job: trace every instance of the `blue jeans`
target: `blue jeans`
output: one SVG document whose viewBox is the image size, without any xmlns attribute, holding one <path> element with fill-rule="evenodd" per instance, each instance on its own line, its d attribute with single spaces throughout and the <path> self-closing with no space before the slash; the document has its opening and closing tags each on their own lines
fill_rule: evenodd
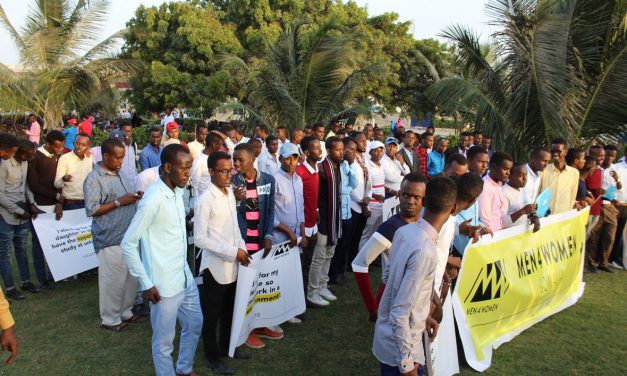
<svg viewBox="0 0 627 376">
<path fill-rule="evenodd" d="M 21 282 L 24 283 L 30 281 L 28 259 L 26 251 L 26 241 L 30 225 L 29 221 L 25 222 L 20 225 L 11 225 L 6 223 L 4 219 L 0 215 L 0 271 L 6 290 L 10 290 L 15 287 L 13 279 L 9 251 L 9 244 L 12 242 L 19 270 Z"/>
<path fill-rule="evenodd" d="M 190 374 L 193 370 L 193 363 L 200 334 L 202 329 L 203 317 L 200 305 L 199 294 L 196 284 L 190 281 L 190 286 L 173 297 L 161 297 L 161 301 L 156 304 L 151 304 L 151 323 L 153 332 L 152 341 L 152 351 L 155 370 L 157 376 L 175 376 L 175 371 L 171 354 L 174 348 L 173 343 L 175 337 L 177 318 L 181 328 L 178 360 L 176 366 L 176 373 L 183 374 Z"/>
<path fill-rule="evenodd" d="M 43 251 L 39 240 L 31 220 L 31 224 L 32 248 L 32 254 L 33 266 L 38 280 L 41 285 L 53 279 L 47 267 Z"/>
<path fill-rule="evenodd" d="M 381 368 L 381 376 L 400 376 L 401 374 L 399 367 L 395 366 L 391 366 L 380 362 Z M 418 374 L 419 376 L 423 376 L 424 374 L 424 369 L 425 367 L 419 364 L 418 369 Z"/>
</svg>

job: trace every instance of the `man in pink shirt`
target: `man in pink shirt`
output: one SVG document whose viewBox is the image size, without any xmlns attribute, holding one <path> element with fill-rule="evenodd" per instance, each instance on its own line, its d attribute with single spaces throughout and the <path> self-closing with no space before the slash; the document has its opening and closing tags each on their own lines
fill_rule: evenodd
<svg viewBox="0 0 627 376">
<path fill-rule="evenodd" d="M 502 186 L 507 180 L 510 174 L 510 171 L 513 165 L 513 158 L 506 152 L 499 151 L 494 153 L 490 161 L 489 169 L 489 173 L 483 178 L 484 182 L 483 190 L 478 199 L 479 217 L 481 223 L 485 226 L 490 227 L 493 231 L 497 231 L 503 228 L 502 215 L 501 211 L 504 199 L 503 200 Z"/>
<path fill-rule="evenodd" d="M 41 127 L 37 120 L 36 116 L 34 114 L 30 114 L 28 118 L 28 121 L 29 125 L 27 129 L 25 129 L 25 132 L 28 137 L 29 141 L 36 143 L 38 146 L 40 143 L 41 131 Z"/>
</svg>

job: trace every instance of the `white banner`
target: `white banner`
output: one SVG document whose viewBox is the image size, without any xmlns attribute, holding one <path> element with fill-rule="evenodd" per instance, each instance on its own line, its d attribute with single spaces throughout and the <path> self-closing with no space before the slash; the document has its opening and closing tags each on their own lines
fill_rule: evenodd
<svg viewBox="0 0 627 376">
<path fill-rule="evenodd" d="M 305 311 L 305 302 L 300 260 L 299 247 L 289 248 L 289 242 L 285 242 L 274 245 L 266 258 L 262 258 L 263 251 L 259 251 L 251 257 L 251 263 L 246 267 L 239 265 L 237 285 L 229 349 L 229 356 L 233 356 L 236 347 L 244 343 L 251 331 L 256 328 L 278 325 Z"/>
<path fill-rule="evenodd" d="M 383 206 L 382 212 L 383 216 L 382 218 L 382 222 L 384 222 L 392 216 L 398 213 L 400 209 L 400 201 L 398 197 L 390 197 L 385 200 Z"/>
<path fill-rule="evenodd" d="M 443 304 L 443 317 L 436 337 L 430 346 L 431 354 L 431 364 L 433 375 L 438 376 L 448 376 L 455 375 L 460 373 L 459 366 L 454 322 L 453 307 L 450 294 L 445 300 Z"/>
<path fill-rule="evenodd" d="M 54 280 L 58 281 L 85 271 L 98 267 L 98 260 L 93 247 L 91 229 L 92 219 L 87 217 L 84 209 L 64 211 L 62 219 L 57 221 L 54 214 L 39 214 L 33 223 L 35 229 Z"/>
</svg>

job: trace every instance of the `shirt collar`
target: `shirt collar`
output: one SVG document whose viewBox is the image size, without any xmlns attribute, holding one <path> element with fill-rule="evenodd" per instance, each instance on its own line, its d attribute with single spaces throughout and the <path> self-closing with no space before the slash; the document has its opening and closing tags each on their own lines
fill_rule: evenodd
<svg viewBox="0 0 627 376">
<path fill-rule="evenodd" d="M 286 178 L 286 179 L 291 180 L 295 177 L 294 176 L 293 174 L 291 178 L 282 168 L 279 168 L 276 172 L 275 174 L 277 175 L 281 175 Z M 295 172 L 294 174 L 296 174 Z"/>
<path fill-rule="evenodd" d="M 526 165 L 527 170 L 529 175 L 534 176 L 535 178 L 539 177 L 540 174 L 534 172 L 528 162 Z"/>
<path fill-rule="evenodd" d="M 225 193 L 218 187 L 212 182 L 210 182 L 208 188 L 212 193 L 215 197 L 224 197 L 228 196 L 228 192 L 230 188 L 227 188 L 227 193 Z"/>
<path fill-rule="evenodd" d="M 105 175 L 116 176 L 118 175 L 117 172 L 111 172 L 102 168 L 100 164 L 103 162 L 98 162 L 100 163 L 96 163 L 93 169 L 100 175 Z"/>
<path fill-rule="evenodd" d="M 427 235 L 432 241 L 436 242 L 438 239 L 439 235 L 438 233 L 432 225 L 422 218 L 417 222 L 417 226 L 425 231 Z"/>
<path fill-rule="evenodd" d="M 167 186 L 163 180 L 159 177 L 156 183 L 161 191 L 164 192 L 164 196 L 167 198 L 172 198 L 176 196 L 181 196 L 183 193 L 183 189 L 178 187 L 175 187 L 174 191 Z"/>
<path fill-rule="evenodd" d="M 310 167 L 312 166 L 305 160 L 303 163 L 309 172 L 310 174 L 314 174 L 319 172 L 318 166 L 317 162 L 314 167 Z"/>
<path fill-rule="evenodd" d="M 49 158 L 50 158 L 54 156 L 46 150 L 44 146 L 40 146 L 37 150 L 43 154 L 45 156 Z"/>
<path fill-rule="evenodd" d="M 8 160 L 8 161 L 11 165 L 15 167 L 16 166 L 20 166 L 23 164 L 19 162 L 14 158 L 16 157 L 12 157 L 12 158 Z"/>
</svg>

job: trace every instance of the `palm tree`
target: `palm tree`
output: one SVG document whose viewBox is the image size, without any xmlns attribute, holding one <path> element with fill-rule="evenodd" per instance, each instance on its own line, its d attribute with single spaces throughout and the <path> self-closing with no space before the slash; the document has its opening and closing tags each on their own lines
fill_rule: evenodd
<svg viewBox="0 0 627 376">
<path fill-rule="evenodd" d="M 291 129 L 302 129 L 305 125 L 320 122 L 326 122 L 349 113 L 367 113 L 371 107 L 369 101 L 360 101 L 356 90 L 366 76 L 378 70 L 378 66 L 374 65 L 359 69 L 353 58 L 354 54 L 351 39 L 355 35 L 340 32 L 335 21 L 331 20 L 319 26 L 313 25 L 306 22 L 295 22 L 283 33 L 277 43 L 269 47 L 267 54 L 255 67 L 250 67 L 238 57 L 230 56 L 223 59 L 224 63 L 235 68 L 239 72 L 244 90 L 242 102 L 235 105 L 245 110 L 251 120 L 266 122 L 273 126 L 283 125 Z"/>
<path fill-rule="evenodd" d="M 101 28 L 105 26 L 109 2 L 105 0 L 77 0 L 75 4 L 68 0 L 34 0 L 34 7 L 30 8 L 25 26 L 19 32 L 12 24 L 0 5 L 0 23 L 9 33 L 19 49 L 20 55 L 21 71 L 14 71 L 0 63 L 0 107 L 4 111 L 31 111 L 43 114 L 45 128 L 57 128 L 62 126 L 62 112 L 67 109 L 81 109 L 93 101 L 93 96 L 110 84 L 111 80 L 125 76 L 137 68 L 138 62 L 114 58 L 111 53 L 123 35 L 123 31 L 117 32 L 98 44 Z"/>
<path fill-rule="evenodd" d="M 487 4 L 487 10 L 499 30 L 492 36 L 494 43 L 489 51 L 481 46 L 477 35 L 467 28 L 459 25 L 450 27 L 441 34 L 455 44 L 457 51 L 457 62 L 462 70 L 460 75 L 442 79 L 428 88 L 426 95 L 445 111 L 458 111 L 474 122 L 475 127 L 493 135 L 498 147 L 509 151 L 520 157 L 534 147 L 548 144 L 552 138 L 562 137 L 575 146 L 598 137 L 607 139 L 625 132 L 627 128 L 627 56 L 625 38 L 627 31 L 626 0 L 595 1 L 591 0 L 493 0 Z"/>
</svg>

